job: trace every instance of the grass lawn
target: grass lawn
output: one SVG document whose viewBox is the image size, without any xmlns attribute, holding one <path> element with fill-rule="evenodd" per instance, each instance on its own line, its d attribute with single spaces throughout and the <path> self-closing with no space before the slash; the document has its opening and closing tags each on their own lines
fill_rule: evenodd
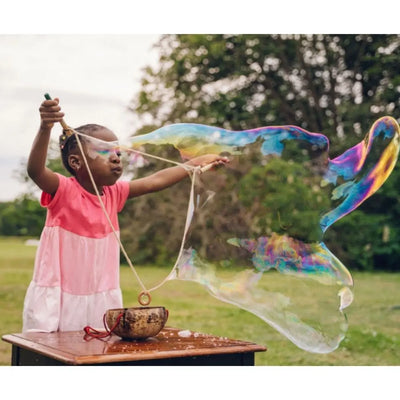
<svg viewBox="0 0 400 400">
<path fill-rule="evenodd" d="M 264 353 L 256 353 L 256 364 L 274 366 L 326 365 L 345 366 L 379 366 L 400 365 L 400 274 L 370 273 L 354 273 L 355 287 L 355 300 L 347 310 L 349 329 L 346 337 L 336 351 L 325 355 L 311 353 L 301 350 L 272 328 L 254 315 L 211 297 L 202 286 L 190 282 L 170 281 L 153 293 L 153 305 L 163 305 L 170 310 L 169 326 L 254 342 L 265 346 L 269 349 Z M 25 239 L 2 237 L 0 243 L 0 335 L 20 332 L 22 327 L 22 312 L 24 296 L 32 275 L 36 247 L 24 245 Z M 129 307 L 138 305 L 136 300 L 139 289 L 135 278 L 129 267 L 123 266 L 121 270 L 121 284 L 124 296 L 124 306 Z M 168 269 L 152 267 L 136 267 L 147 288 L 161 280 L 168 273 Z M 1 340 L 0 345 L 0 365 L 10 365 L 11 353 L 11 345 Z"/>
</svg>

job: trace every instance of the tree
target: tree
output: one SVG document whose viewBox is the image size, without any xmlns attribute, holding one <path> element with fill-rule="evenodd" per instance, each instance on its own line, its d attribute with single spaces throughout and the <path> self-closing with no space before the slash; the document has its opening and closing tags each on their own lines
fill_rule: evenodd
<svg viewBox="0 0 400 400">
<path fill-rule="evenodd" d="M 142 90 L 129 106 L 147 122 L 139 131 L 148 132 L 163 125 L 182 122 L 192 122 L 223 127 L 227 129 L 240 130 L 269 125 L 297 125 L 310 131 L 323 133 L 331 140 L 330 159 L 335 157 L 362 140 L 374 121 L 385 114 L 400 119 L 400 78 L 398 74 L 398 67 L 400 60 L 400 35 L 222 35 L 165 35 L 158 44 L 160 55 L 158 67 L 145 69 L 142 81 Z M 400 264 L 400 255 L 397 246 L 398 218 L 400 198 L 395 188 L 399 186 L 399 175 L 396 170 L 389 179 L 390 184 L 364 203 L 353 217 L 347 217 L 328 230 L 325 240 L 349 261 L 352 266 L 360 268 L 383 268 Z M 352 234 L 362 222 L 364 238 L 374 238 L 374 245 L 365 250 L 361 240 L 356 240 L 356 235 Z M 141 204 L 147 199 L 139 199 L 135 204 Z M 376 235 L 378 222 L 381 234 Z M 146 242 L 146 246 L 151 246 L 151 242 Z M 175 190 L 174 195 L 180 197 Z"/>
<path fill-rule="evenodd" d="M 44 208 L 42 208 L 37 200 L 32 198 L 28 195 L 24 195 L 11 202 L 0 203 L 0 234 L 7 236 L 39 236 L 44 225 L 46 212 Z"/>
<path fill-rule="evenodd" d="M 161 126 L 169 123 L 192 122 L 221 126 L 227 129 L 239 130 L 274 124 L 291 124 L 300 126 L 310 131 L 323 133 L 330 138 L 334 152 L 353 146 L 367 132 L 372 122 L 382 115 L 389 114 L 396 118 L 400 118 L 399 101 L 400 78 L 397 69 L 400 53 L 400 35 L 169 35 L 163 37 L 158 45 L 160 53 L 160 68 L 146 68 L 142 82 L 142 91 L 132 104 L 132 110 L 152 120 L 153 125 Z"/>
</svg>

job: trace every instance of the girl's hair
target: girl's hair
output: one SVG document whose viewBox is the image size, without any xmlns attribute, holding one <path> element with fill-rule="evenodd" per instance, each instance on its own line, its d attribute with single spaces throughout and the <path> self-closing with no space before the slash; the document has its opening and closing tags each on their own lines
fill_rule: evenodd
<svg viewBox="0 0 400 400">
<path fill-rule="evenodd" d="M 64 131 L 63 133 L 59 138 L 59 142 L 61 153 L 62 162 L 67 171 L 72 175 L 75 176 L 76 172 L 70 166 L 68 162 L 68 156 L 73 152 L 77 150 L 78 146 L 76 138 L 74 133 L 68 137 Z M 76 131 L 84 134 L 92 137 L 94 133 L 99 130 L 108 129 L 103 126 L 95 124 L 87 124 L 74 129 Z M 84 140 L 81 141 L 84 142 Z"/>
</svg>

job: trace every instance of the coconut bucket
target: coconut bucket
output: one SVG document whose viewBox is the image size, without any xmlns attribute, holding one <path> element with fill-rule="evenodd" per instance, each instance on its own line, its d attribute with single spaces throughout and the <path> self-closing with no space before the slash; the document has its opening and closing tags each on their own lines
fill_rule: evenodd
<svg viewBox="0 0 400 400">
<path fill-rule="evenodd" d="M 144 339 L 155 336 L 162 330 L 166 323 L 168 318 L 168 310 L 160 306 L 155 307 L 143 307 L 121 308 L 107 310 L 105 316 L 105 321 L 109 329 L 115 334 L 124 339 Z"/>
</svg>

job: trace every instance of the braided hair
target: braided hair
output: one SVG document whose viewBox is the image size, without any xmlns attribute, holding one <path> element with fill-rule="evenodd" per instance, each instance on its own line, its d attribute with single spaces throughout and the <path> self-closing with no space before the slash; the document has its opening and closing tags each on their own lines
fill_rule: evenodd
<svg viewBox="0 0 400 400">
<path fill-rule="evenodd" d="M 75 135 L 76 134 L 68 135 L 66 131 L 63 131 L 59 138 L 59 144 L 61 152 L 61 156 L 62 162 L 67 171 L 73 176 L 76 176 L 76 171 L 69 165 L 68 160 L 69 155 L 74 152 L 78 150 L 78 144 Z M 93 132 L 94 133 L 99 130 L 108 129 L 103 126 L 95 124 L 86 124 L 74 129 L 76 131 L 84 134 L 89 136 L 93 136 Z M 81 141 L 84 142 L 84 140 Z"/>
</svg>

